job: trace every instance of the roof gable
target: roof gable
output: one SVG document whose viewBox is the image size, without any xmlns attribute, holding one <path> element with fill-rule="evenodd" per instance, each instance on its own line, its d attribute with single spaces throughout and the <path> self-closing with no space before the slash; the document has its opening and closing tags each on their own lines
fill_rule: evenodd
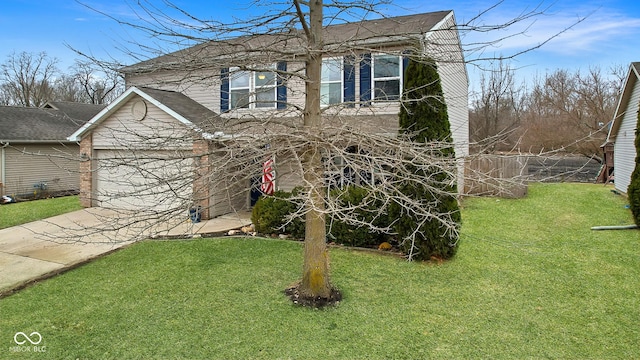
<svg viewBox="0 0 640 360">
<path fill-rule="evenodd" d="M 633 90 L 640 79 L 640 62 L 633 62 L 630 66 L 628 75 L 625 81 L 618 103 L 607 138 L 607 142 L 614 142 L 621 125 L 623 117 L 627 110 Z"/>
<path fill-rule="evenodd" d="M 194 130 L 205 134 L 206 125 L 218 119 L 219 115 L 210 110 L 183 94 L 177 92 L 143 87 L 131 87 L 110 104 L 97 114 L 88 122 L 69 137 L 68 140 L 73 141 L 79 141 L 119 109 L 131 99 L 138 96 L 144 99 L 157 107 L 184 125 Z"/>
</svg>

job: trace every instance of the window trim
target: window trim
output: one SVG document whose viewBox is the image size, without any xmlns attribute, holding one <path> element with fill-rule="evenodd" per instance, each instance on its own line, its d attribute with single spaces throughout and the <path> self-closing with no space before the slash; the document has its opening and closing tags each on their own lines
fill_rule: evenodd
<svg viewBox="0 0 640 360">
<path fill-rule="evenodd" d="M 234 90 L 248 90 L 249 99 L 246 108 L 250 108 L 251 102 L 251 79 L 252 71 L 242 70 L 238 67 L 230 67 L 229 70 L 229 110 L 241 109 L 246 107 L 239 107 L 235 106 L 232 95 Z M 237 78 L 240 73 L 248 73 L 249 79 L 247 86 L 239 87 L 233 87 L 234 78 Z"/>
<path fill-rule="evenodd" d="M 371 54 L 371 90 L 370 95 L 371 99 L 370 101 L 374 103 L 378 102 L 381 103 L 386 103 L 400 101 L 402 97 L 403 87 L 403 69 L 404 71 L 403 56 L 401 55 L 396 55 L 385 53 L 378 53 L 376 54 Z M 375 75 L 376 58 L 381 56 L 396 57 L 398 60 L 398 76 L 390 77 L 381 77 L 377 78 Z M 392 81 L 397 79 L 399 83 L 399 90 L 397 99 L 381 99 L 376 97 L 376 89 L 377 89 L 375 85 L 376 81 Z"/>
<path fill-rule="evenodd" d="M 321 100 L 320 98 L 321 107 L 329 107 L 333 105 L 338 105 L 344 103 L 344 91 L 345 87 L 344 70 L 344 57 L 328 57 L 322 59 L 322 65 L 324 65 L 325 61 L 337 61 L 339 64 L 338 69 L 337 69 L 340 75 L 340 79 L 336 80 L 324 81 L 321 75 L 321 82 L 320 86 L 321 92 Z M 322 100 L 322 89 L 323 85 L 328 84 L 335 84 L 340 83 L 340 100 L 336 103 L 332 103 L 328 102 L 325 104 Z"/>
<path fill-rule="evenodd" d="M 239 67 L 229 67 L 228 75 L 229 77 L 229 89 L 228 110 L 237 110 L 246 109 L 250 110 L 263 109 L 277 109 L 278 103 L 278 81 L 277 64 L 275 63 L 259 70 L 252 70 L 242 69 Z M 249 96 L 248 107 L 235 107 L 232 99 L 232 92 L 235 90 L 248 90 L 249 92 Z M 270 72 L 274 75 L 273 84 L 256 87 L 256 77 L 258 73 L 267 72 L 269 68 L 274 69 Z M 249 73 L 249 83 L 248 87 L 232 87 L 234 74 L 238 74 L 239 73 Z M 268 103 L 272 104 L 268 106 L 258 106 L 257 95 L 260 89 L 268 89 L 273 91 L 273 100 L 259 103 L 265 105 Z"/>
</svg>

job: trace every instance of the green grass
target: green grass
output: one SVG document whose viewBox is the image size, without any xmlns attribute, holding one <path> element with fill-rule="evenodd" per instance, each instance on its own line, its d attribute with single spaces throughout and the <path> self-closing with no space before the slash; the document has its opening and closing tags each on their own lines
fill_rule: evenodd
<svg viewBox="0 0 640 360">
<path fill-rule="evenodd" d="M 529 197 L 521 200 L 466 199 L 463 209 L 463 240 L 455 260 L 441 264 L 409 263 L 394 257 L 337 248 L 331 250 L 333 282 L 345 295 L 338 307 L 319 310 L 295 307 L 281 292 L 301 275 L 302 243 L 277 240 L 253 239 L 205 239 L 186 241 L 145 241 L 0 300 L 0 358 L 136 359 L 141 358 L 248 359 L 290 358 L 295 359 L 528 359 L 552 358 L 571 359 L 631 359 L 640 357 L 640 231 L 590 231 L 590 226 L 631 224 L 631 216 L 624 200 L 600 185 L 532 185 Z M 47 354 L 10 352 L 15 332 L 39 331 Z"/>
<path fill-rule="evenodd" d="M 51 217 L 73 211 L 82 209 L 77 196 L 67 196 L 63 197 L 22 202 L 3 205 L 0 205 L 0 229 L 1 229 Z"/>
</svg>

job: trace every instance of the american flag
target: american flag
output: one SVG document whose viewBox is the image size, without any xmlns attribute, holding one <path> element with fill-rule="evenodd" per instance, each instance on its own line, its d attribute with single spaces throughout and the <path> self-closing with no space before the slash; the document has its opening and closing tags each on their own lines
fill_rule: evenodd
<svg viewBox="0 0 640 360">
<path fill-rule="evenodd" d="M 261 186 L 261 190 L 264 194 L 271 195 L 275 192 L 275 179 L 276 175 L 274 167 L 274 161 L 272 157 L 264 162 L 263 166 L 263 170 Z"/>
</svg>

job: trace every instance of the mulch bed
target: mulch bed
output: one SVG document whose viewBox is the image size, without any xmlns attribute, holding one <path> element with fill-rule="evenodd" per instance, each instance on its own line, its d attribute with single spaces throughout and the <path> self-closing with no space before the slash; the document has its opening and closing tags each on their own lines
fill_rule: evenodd
<svg viewBox="0 0 640 360">
<path fill-rule="evenodd" d="M 306 297 L 301 295 L 299 291 L 299 283 L 298 283 L 284 290 L 284 293 L 291 299 L 294 304 L 306 307 L 318 308 L 322 308 L 326 306 L 333 306 L 338 304 L 342 299 L 342 295 L 340 291 L 332 287 L 329 298 L 321 297 Z"/>
</svg>

